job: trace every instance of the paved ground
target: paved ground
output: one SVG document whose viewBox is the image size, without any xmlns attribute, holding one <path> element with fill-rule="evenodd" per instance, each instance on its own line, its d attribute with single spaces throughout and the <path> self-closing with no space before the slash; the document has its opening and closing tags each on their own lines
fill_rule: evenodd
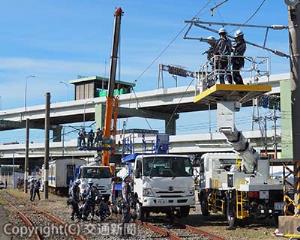
<svg viewBox="0 0 300 240">
<path fill-rule="evenodd" d="M 8 217 L 5 210 L 4 209 L 4 208 L 1 204 L 0 207 L 0 240 L 9 240 L 10 238 L 4 234 L 3 229 L 4 224 L 9 222 Z"/>
</svg>

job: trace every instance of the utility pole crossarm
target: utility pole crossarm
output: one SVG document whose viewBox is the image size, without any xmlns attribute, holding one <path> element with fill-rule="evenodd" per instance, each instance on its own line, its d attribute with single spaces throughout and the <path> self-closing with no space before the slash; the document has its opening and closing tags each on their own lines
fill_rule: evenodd
<svg viewBox="0 0 300 240">
<path fill-rule="evenodd" d="M 268 28 L 274 30 L 283 30 L 288 29 L 288 26 L 282 25 L 276 25 L 278 24 L 270 25 L 260 25 L 250 24 L 234 23 L 218 22 L 202 21 L 198 19 L 194 19 L 190 20 L 186 20 L 185 23 L 197 24 L 208 25 L 212 25 L 227 26 L 245 27 L 260 28 Z"/>
</svg>

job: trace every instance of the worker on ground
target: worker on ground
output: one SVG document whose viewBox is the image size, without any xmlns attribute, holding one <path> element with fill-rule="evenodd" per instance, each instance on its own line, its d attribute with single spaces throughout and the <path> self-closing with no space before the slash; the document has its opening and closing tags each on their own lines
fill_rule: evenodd
<svg viewBox="0 0 300 240">
<path fill-rule="evenodd" d="M 71 202 L 72 208 L 71 219 L 74 220 L 74 219 L 75 214 L 77 218 L 80 218 L 79 210 L 80 192 L 79 186 L 80 182 L 80 181 L 78 178 L 74 183 L 74 184 L 71 190 Z"/>
<path fill-rule="evenodd" d="M 131 187 L 131 178 L 128 174 L 123 180 L 122 185 L 122 196 L 123 200 L 122 207 L 122 224 L 129 223 L 132 217 L 131 212 L 131 192 L 132 194 Z"/>
<path fill-rule="evenodd" d="M 30 188 L 30 201 L 33 201 L 34 192 L 34 188 L 35 182 L 33 178 L 31 178 L 30 181 L 30 186 L 29 184 Z"/>
<path fill-rule="evenodd" d="M 88 146 L 89 148 L 93 147 L 95 134 L 94 133 L 92 129 L 91 129 L 89 133 L 88 134 Z"/>
<path fill-rule="evenodd" d="M 35 200 L 35 196 L 37 195 L 39 200 L 40 200 L 40 189 L 41 185 L 40 181 L 41 179 L 37 180 L 34 182 L 34 187 L 33 202 Z"/>
<path fill-rule="evenodd" d="M 5 189 L 7 189 L 7 179 L 5 179 Z M 13 185 L 13 187 L 14 187 L 14 186 Z"/>
<path fill-rule="evenodd" d="M 92 220 L 93 220 L 95 212 L 95 206 L 96 202 L 97 190 L 95 186 L 93 186 L 93 182 L 90 178 L 88 181 L 88 185 L 89 185 L 84 195 L 85 199 L 85 201 L 83 209 L 83 220 L 87 220 L 89 213 L 91 213 L 91 216 Z"/>
<path fill-rule="evenodd" d="M 132 191 L 131 190 L 131 185 L 130 187 L 131 179 L 129 175 L 125 177 L 122 184 L 122 196 L 125 202 L 129 204 L 130 200 L 130 196 Z"/>
<path fill-rule="evenodd" d="M 234 77 L 233 78 L 233 81 L 237 84 L 244 84 L 243 81 L 243 79 L 240 73 L 240 69 L 244 67 L 244 57 L 243 57 L 246 50 L 246 43 L 244 39 L 244 35 L 242 31 L 241 30 L 237 30 L 235 33 L 235 41 L 232 47 L 232 50 L 233 54 L 231 62 L 232 66 L 232 77 L 230 74 L 230 78 Z M 232 83 L 232 78 L 231 81 Z"/>
<path fill-rule="evenodd" d="M 102 134 L 103 136 L 103 132 L 99 127 L 96 132 L 95 143 L 96 146 L 99 147 L 101 145 L 103 138 Z"/>
<path fill-rule="evenodd" d="M 216 68 L 218 76 L 219 76 L 219 80 L 221 84 L 225 84 L 225 75 L 230 84 L 231 83 L 233 83 L 229 81 L 231 80 L 228 76 L 230 75 L 230 71 L 228 71 L 228 64 L 229 58 L 231 54 L 232 45 L 230 40 L 227 36 L 227 32 L 224 28 L 220 28 L 218 32 L 220 37 L 216 44 L 215 56 L 216 60 Z"/>
</svg>

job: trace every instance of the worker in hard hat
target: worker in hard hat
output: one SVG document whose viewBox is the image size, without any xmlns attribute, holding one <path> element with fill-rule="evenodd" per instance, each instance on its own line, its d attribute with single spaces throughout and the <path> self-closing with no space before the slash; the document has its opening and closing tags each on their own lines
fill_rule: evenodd
<svg viewBox="0 0 300 240">
<path fill-rule="evenodd" d="M 231 59 L 232 69 L 232 77 L 230 74 L 230 78 L 233 78 L 233 81 L 237 84 L 244 84 L 243 81 L 243 79 L 240 73 L 241 68 L 245 67 L 244 66 L 244 54 L 246 50 L 246 43 L 244 39 L 244 34 L 241 30 L 237 30 L 234 35 L 235 39 L 232 49 L 233 55 Z"/>
<path fill-rule="evenodd" d="M 211 61 L 212 63 L 213 59 L 215 53 L 217 40 L 212 36 L 210 36 L 206 38 L 206 42 L 210 45 L 209 49 L 202 54 L 207 54 L 207 59 L 210 63 Z"/>
<path fill-rule="evenodd" d="M 80 181 L 78 178 L 74 183 L 70 192 L 70 203 L 72 207 L 71 219 L 74 220 L 74 219 L 75 214 L 78 219 L 81 218 L 79 211 L 80 192 L 79 186 L 80 182 Z"/>
<path fill-rule="evenodd" d="M 210 36 L 206 38 L 206 42 L 210 45 L 209 49 L 202 54 L 207 54 L 207 59 L 209 63 L 210 67 L 210 71 L 213 72 L 214 72 L 215 68 L 215 58 L 214 58 L 216 51 L 217 40 L 212 36 Z M 208 88 L 215 84 L 216 79 L 215 81 L 214 73 L 212 77 L 211 75 L 206 84 L 207 85 L 206 87 Z"/>
<path fill-rule="evenodd" d="M 230 84 L 231 83 L 232 83 L 228 77 L 230 75 L 230 71 L 228 71 L 228 61 L 231 54 L 232 48 L 231 40 L 227 37 L 227 32 L 224 28 L 220 28 L 218 32 L 220 37 L 216 44 L 215 56 L 216 60 L 216 70 L 219 77 L 219 80 L 221 84 L 225 84 L 225 75 Z"/>
<path fill-rule="evenodd" d="M 85 201 L 83 209 L 83 220 L 87 220 L 89 213 L 91 213 L 91 217 L 93 221 L 95 211 L 96 197 L 98 195 L 97 191 L 96 186 L 93 186 L 93 182 L 92 179 L 89 179 L 88 181 L 88 185 L 89 185 L 84 195 L 85 199 Z"/>
</svg>

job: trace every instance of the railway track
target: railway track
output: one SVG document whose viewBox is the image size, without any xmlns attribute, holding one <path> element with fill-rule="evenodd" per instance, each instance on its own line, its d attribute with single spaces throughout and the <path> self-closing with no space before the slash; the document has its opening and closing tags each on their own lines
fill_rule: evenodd
<svg viewBox="0 0 300 240">
<path fill-rule="evenodd" d="M 18 215 L 24 224 L 28 227 L 33 229 L 34 228 L 34 224 L 26 214 L 25 214 L 16 207 L 10 203 L 8 202 L 9 207 L 11 207 Z M 35 231 L 33 234 L 35 239 L 38 240 L 42 240 L 44 239 L 41 233 L 39 232 L 41 231 Z"/>
<path fill-rule="evenodd" d="M 212 240 L 224 240 L 224 238 L 218 236 L 200 229 L 189 225 L 183 224 L 177 221 L 171 224 L 164 221 L 157 223 L 145 222 L 137 221 L 137 224 L 141 225 L 145 228 L 146 228 L 155 233 L 160 235 L 161 238 L 166 238 L 172 240 L 183 240 L 181 239 L 191 240 L 205 239 Z"/>
<path fill-rule="evenodd" d="M 69 228 L 67 223 L 58 217 L 50 213 L 43 210 L 39 209 L 31 204 L 26 202 L 19 199 L 13 195 L 5 191 L 5 199 L 8 205 L 17 215 L 21 219 L 25 226 L 32 230 L 33 236 L 35 240 L 41 240 L 45 239 L 45 233 L 41 232 L 42 227 L 47 227 L 48 230 L 51 225 L 53 230 L 53 226 L 57 226 L 54 231 L 57 231 L 53 234 L 55 236 L 51 235 L 51 239 L 68 239 L 71 237 L 76 240 L 86 240 L 86 237 L 82 235 L 77 233 L 74 229 Z M 50 236 L 46 236 L 47 239 Z M 61 235 L 63 232 L 63 236 Z M 55 230 L 60 229 L 62 230 Z"/>
<path fill-rule="evenodd" d="M 189 240 L 199 240 L 203 239 L 216 240 L 225 240 L 223 238 L 189 225 L 183 224 L 177 221 L 172 223 L 166 221 L 166 219 L 158 216 L 156 216 L 147 222 L 136 221 L 138 231 L 136 236 L 131 236 L 135 239 L 163 239 L 178 240 L 182 239 Z M 67 226 L 72 223 L 65 218 L 62 214 L 54 215 L 47 211 L 43 210 L 24 200 L 19 198 L 8 192 L 5 192 L 5 198 L 10 208 L 14 211 L 25 226 L 32 228 L 53 224 L 57 226 Z M 84 235 L 80 234 L 75 234 L 72 232 L 67 232 L 67 237 L 63 236 L 51 236 L 51 239 L 74 239 L 78 240 L 93 239 L 99 239 L 100 235 L 91 236 L 83 231 Z M 81 221 L 76 223 L 79 228 L 83 229 L 87 225 L 95 224 L 94 226 L 102 224 L 98 222 L 83 222 Z M 113 223 L 120 223 L 120 216 L 113 216 L 112 214 L 111 218 L 104 222 L 104 224 Z M 32 237 L 36 240 L 49 238 L 41 233 L 43 232 L 35 231 Z M 115 235 L 115 237 L 109 236 L 113 239 L 121 239 Z"/>
</svg>

